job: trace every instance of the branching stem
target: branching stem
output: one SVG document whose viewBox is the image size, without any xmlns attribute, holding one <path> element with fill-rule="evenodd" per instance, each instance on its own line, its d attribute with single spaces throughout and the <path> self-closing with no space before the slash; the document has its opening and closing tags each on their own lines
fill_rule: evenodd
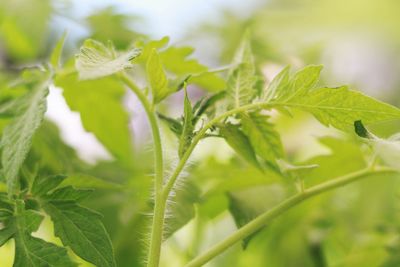
<svg viewBox="0 0 400 267">
<path fill-rule="evenodd" d="M 362 179 L 379 174 L 389 174 L 398 173 L 399 171 L 394 169 L 383 167 L 372 169 L 368 168 L 342 176 L 304 190 L 287 199 L 278 205 L 262 214 L 257 217 L 220 242 L 215 245 L 205 252 L 188 263 L 185 267 L 198 267 L 203 265 L 215 257 L 223 253 L 227 249 L 236 243 L 242 240 L 263 227 L 275 218 L 301 203 L 314 196 Z"/>
</svg>

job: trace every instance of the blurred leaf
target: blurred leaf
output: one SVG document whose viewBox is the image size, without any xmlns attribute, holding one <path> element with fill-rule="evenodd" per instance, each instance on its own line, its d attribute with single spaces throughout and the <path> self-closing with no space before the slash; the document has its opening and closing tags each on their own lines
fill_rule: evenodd
<svg viewBox="0 0 400 267">
<path fill-rule="evenodd" d="M 36 1 L 38 0 L 26 0 L 22 1 L 0 1 L 0 38 L 6 51 L 6 54 L 10 59 L 22 62 L 30 61 L 36 59 L 44 50 L 47 40 L 47 35 L 49 31 L 48 25 L 51 15 L 52 8 L 50 0 Z"/>
<path fill-rule="evenodd" d="M 90 196 L 90 194 L 95 190 L 91 189 L 75 189 L 75 188 L 71 186 L 67 186 L 55 190 L 49 194 L 43 197 L 48 200 L 59 201 L 74 201 L 78 202 L 83 200 Z"/>
<path fill-rule="evenodd" d="M 50 57 L 50 62 L 53 67 L 53 68 L 57 70 L 61 65 L 61 58 L 64 45 L 67 36 L 67 32 L 64 32 L 62 36 L 55 46 Z"/>
<path fill-rule="evenodd" d="M 128 51 L 116 56 L 113 54 L 115 53 L 112 49 L 97 41 L 88 38 L 80 49 L 80 53 L 76 56 L 76 60 L 75 65 L 77 70 L 79 74 L 79 79 L 84 80 L 95 79 L 111 75 L 127 68 L 133 67 L 130 61 L 140 55 L 140 49 L 131 49 Z"/>
<path fill-rule="evenodd" d="M 193 111 L 191 103 L 188 97 L 186 88 L 185 87 L 184 105 L 183 126 L 181 135 L 179 139 L 179 148 L 178 152 L 180 159 L 183 156 L 187 149 L 190 145 L 192 141 L 194 128 L 193 121 Z"/>
<path fill-rule="evenodd" d="M 46 79 L 38 84 L 28 93 L 18 100 L 18 114 L 4 130 L 1 144 L 3 149 L 2 158 L 2 163 L 4 175 L 6 177 L 8 189 L 10 193 L 14 193 L 16 191 L 18 182 L 18 173 L 28 153 L 31 146 L 33 136 L 42 122 L 46 108 L 46 99 L 48 92 L 49 80 Z"/>
<path fill-rule="evenodd" d="M 43 205 L 43 207 L 50 216 L 54 224 L 55 230 L 55 235 L 60 238 L 64 245 L 69 247 L 79 256 L 85 260 L 92 263 L 97 266 L 102 267 L 111 267 L 116 266 L 114 258 L 113 251 L 110 239 L 103 225 L 100 220 L 101 216 L 94 212 L 69 201 L 54 201 L 50 200 Z"/>
<path fill-rule="evenodd" d="M 184 226 L 195 216 L 194 204 L 199 201 L 199 191 L 197 187 L 193 183 L 189 181 L 185 181 L 181 188 L 176 188 L 176 195 L 171 197 L 171 202 L 170 206 L 168 210 L 168 215 L 165 222 L 166 228 L 165 238 L 167 238 Z"/>
<path fill-rule="evenodd" d="M 257 154 L 262 158 L 268 162 L 274 165 L 276 164 L 276 160 L 282 158 L 284 154 L 283 147 L 281 142 L 279 133 L 274 129 L 274 125 L 268 121 L 269 117 L 255 112 L 246 114 L 242 114 L 241 117 L 242 130 L 244 134 L 248 137 L 252 146 Z"/>
<path fill-rule="evenodd" d="M 90 38 L 104 42 L 111 40 L 117 49 L 127 49 L 132 43 L 132 42 L 138 38 L 144 38 L 144 36 L 134 30 L 134 27 L 130 27 L 131 24 L 139 20 L 141 18 L 130 15 L 121 14 L 112 6 L 105 8 L 101 10 L 97 10 L 91 15 L 87 17 L 87 21 L 92 34 Z"/>
<path fill-rule="evenodd" d="M 232 63 L 232 67 L 229 71 L 227 83 L 227 92 L 230 99 L 231 103 L 234 107 L 238 107 L 249 103 L 255 95 L 256 91 L 254 88 L 256 81 L 256 77 L 254 61 L 252 53 L 250 44 L 247 35 L 242 41 L 236 53 Z"/>
<path fill-rule="evenodd" d="M 67 177 L 68 176 L 63 175 L 59 175 L 45 176 L 39 175 L 34 181 L 31 190 L 32 194 L 39 197 L 44 195 L 48 193 L 58 187 Z"/>
<path fill-rule="evenodd" d="M 61 186 L 72 186 L 78 188 L 86 188 L 84 189 L 90 188 L 97 189 L 114 190 L 121 189 L 121 185 L 98 178 L 90 175 L 80 174 L 70 174 L 67 179 L 64 180 L 61 184 Z"/>
<path fill-rule="evenodd" d="M 116 79 L 109 77 L 96 80 L 82 81 L 78 81 L 77 75 L 66 75 L 56 77 L 56 85 L 64 89 L 63 94 L 69 106 L 72 110 L 80 113 L 83 125 L 86 130 L 94 133 L 99 140 L 116 159 L 128 166 L 132 163 L 132 147 L 131 136 L 129 128 L 129 117 L 122 104 L 122 100 L 125 94 L 125 89 L 122 84 Z"/>
<path fill-rule="evenodd" d="M 168 80 L 157 52 L 154 48 L 150 53 L 146 66 L 146 70 L 148 82 L 151 88 L 153 96 L 153 102 L 158 103 L 168 96 L 172 91 L 168 87 Z"/>
<path fill-rule="evenodd" d="M 277 74 L 268 86 L 262 93 L 261 100 L 264 101 L 271 101 L 274 97 L 278 95 L 278 92 L 284 92 L 286 88 L 289 83 L 289 75 L 290 67 L 288 66 L 283 69 L 279 74 Z"/>
<path fill-rule="evenodd" d="M 229 123 L 226 124 L 219 127 L 220 133 L 225 139 L 228 144 L 241 156 L 247 161 L 251 164 L 258 168 L 262 168 L 261 167 L 257 159 L 253 148 L 248 138 L 240 129 L 239 125 L 236 125 Z"/>
<path fill-rule="evenodd" d="M 282 200 L 285 194 L 281 187 L 276 185 L 271 186 L 255 187 L 236 191 L 228 194 L 229 198 L 229 209 L 233 217 L 238 228 L 239 228 L 246 224 L 255 218 L 259 215 L 268 210 L 269 207 L 272 207 L 277 204 Z M 243 240 L 243 248 L 245 249 L 250 241 L 259 231 L 258 231 L 248 236 L 248 237 Z"/>
</svg>

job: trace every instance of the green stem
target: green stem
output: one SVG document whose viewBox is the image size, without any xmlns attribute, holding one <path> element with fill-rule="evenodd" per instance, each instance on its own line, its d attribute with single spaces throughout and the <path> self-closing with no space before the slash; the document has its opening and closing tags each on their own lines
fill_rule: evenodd
<svg viewBox="0 0 400 267">
<path fill-rule="evenodd" d="M 358 171 L 342 176 L 321 184 L 312 187 L 292 196 L 273 208 L 260 215 L 214 246 L 201 255 L 189 262 L 185 267 L 196 267 L 201 266 L 220 254 L 236 243 L 242 240 L 263 227 L 272 220 L 297 205 L 314 196 L 359 180 L 365 178 L 378 174 L 390 174 L 399 172 L 398 170 L 382 167 L 374 170 L 369 168 Z"/>
<path fill-rule="evenodd" d="M 173 187 L 176 180 L 179 176 L 191 154 L 196 146 L 199 142 L 206 134 L 209 129 L 217 123 L 226 118 L 235 114 L 250 110 L 262 108 L 271 107 L 270 103 L 254 103 L 235 108 L 230 110 L 214 118 L 207 123 L 195 136 L 192 141 L 192 142 L 182 157 L 177 166 L 174 172 L 168 180 L 168 181 L 164 188 L 163 193 L 164 201 L 166 201 Z"/>
<path fill-rule="evenodd" d="M 154 184 L 155 198 L 155 203 L 151 234 L 149 254 L 148 255 L 148 260 L 147 267 L 158 267 L 160 259 L 162 239 L 163 237 L 163 232 L 165 208 L 166 203 L 163 198 L 163 156 L 160 133 L 158 123 L 154 107 L 149 101 L 146 96 L 127 75 L 121 73 L 120 77 L 123 82 L 134 92 L 143 106 L 148 118 L 151 127 L 154 145 L 155 169 L 155 180 Z"/>
</svg>

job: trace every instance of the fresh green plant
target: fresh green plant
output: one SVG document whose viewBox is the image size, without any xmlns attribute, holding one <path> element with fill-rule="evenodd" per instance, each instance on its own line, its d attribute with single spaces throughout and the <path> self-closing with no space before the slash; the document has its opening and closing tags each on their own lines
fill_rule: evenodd
<svg viewBox="0 0 400 267">
<path fill-rule="evenodd" d="M 77 266 L 67 249 L 86 261 L 101 267 L 116 266 L 111 242 L 98 213 L 80 205 L 81 201 L 87 198 L 92 191 L 86 186 L 106 183 L 90 177 L 91 182 L 81 184 L 75 180 L 68 182 L 68 177 L 58 173 L 49 173 L 33 162 L 29 154 L 33 138 L 43 122 L 49 86 L 55 84 L 63 88 L 73 88 L 64 96 L 68 98 L 79 98 L 85 94 L 94 96 L 93 101 L 113 101 L 127 87 L 136 95 L 145 110 L 152 133 L 154 156 L 153 198 L 151 205 L 153 212 L 147 261 L 147 267 L 159 267 L 163 239 L 168 234 L 166 224 L 175 225 L 175 231 L 184 224 L 166 216 L 167 209 L 175 209 L 168 201 L 175 198 L 176 185 L 192 153 L 204 138 L 223 138 L 232 149 L 250 166 L 254 166 L 262 176 L 273 175 L 280 177 L 296 188 L 291 196 L 271 209 L 249 216 L 249 209 L 236 194 L 229 194 L 231 212 L 239 227 L 237 231 L 203 253 L 190 260 L 186 266 L 201 266 L 214 258 L 236 243 L 243 240 L 245 245 L 263 228 L 274 219 L 307 200 L 323 193 L 362 179 L 375 176 L 380 177 L 400 173 L 398 161 L 400 153 L 399 136 L 384 140 L 368 132 L 364 126 L 384 121 L 400 119 L 400 109 L 379 101 L 344 86 L 332 88 L 320 86 L 319 81 L 322 66 L 308 66 L 291 75 L 289 67 L 284 68 L 268 85 L 263 81 L 254 60 L 248 37 L 244 37 L 230 65 L 226 68 L 213 70 L 188 57 L 192 52 L 192 48 L 167 46 L 168 38 L 147 42 L 137 42 L 134 47 L 125 51 L 116 51 L 111 42 L 107 45 L 91 39 L 85 41 L 74 61 L 69 61 L 62 67 L 60 60 L 65 36 L 54 50 L 48 63 L 40 67 L 25 70 L 12 91 L 5 91 L 0 109 L 1 116 L 10 119 L 4 129 L 1 144 L 2 153 L 1 162 L 5 192 L 0 193 L 0 220 L 3 226 L 0 232 L 0 245 L 5 244 L 10 238 L 15 240 L 15 254 L 14 267 L 63 266 Z M 310 171 L 320 167 L 314 164 L 296 165 L 291 163 L 287 157 L 279 134 L 271 118 L 275 111 L 290 116 L 293 110 L 301 110 L 312 114 L 320 123 L 354 135 L 354 130 L 361 138 L 357 142 L 365 142 L 374 149 L 365 168 L 307 187 L 304 181 Z M 129 146 L 122 141 L 116 147 L 110 139 L 118 139 L 120 133 L 125 138 L 126 132 L 101 133 L 102 126 L 91 123 L 92 116 L 103 116 L 104 123 L 113 123 L 113 113 L 121 113 L 121 106 L 116 104 L 114 110 L 94 111 L 82 119 L 87 128 L 97 133 L 102 142 L 126 167 L 132 159 Z M 161 134 L 161 123 L 165 123 L 176 137 L 178 162 L 170 174 L 167 170 Z M 54 225 L 54 233 L 62 242 L 57 246 L 32 235 L 41 224 L 45 214 L 49 216 Z M 183 115 L 177 119 L 163 113 L 163 100 L 183 90 Z M 196 84 L 208 91 L 208 95 L 193 104 L 188 93 L 190 84 Z M 123 190 L 117 185 L 105 184 L 104 188 L 112 187 L 116 190 Z M 96 90 L 106 90 L 105 95 L 96 97 Z M 87 104 L 76 101 L 76 110 Z"/>
</svg>

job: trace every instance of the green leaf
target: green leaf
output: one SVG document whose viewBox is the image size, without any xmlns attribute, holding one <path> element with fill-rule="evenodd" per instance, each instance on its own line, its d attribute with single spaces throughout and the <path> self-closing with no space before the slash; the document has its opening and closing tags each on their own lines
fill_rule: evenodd
<svg viewBox="0 0 400 267">
<path fill-rule="evenodd" d="M 31 190 L 32 194 L 36 196 L 42 196 L 53 190 L 59 186 L 67 176 L 63 175 L 55 175 L 47 176 L 39 175 L 34 181 Z"/>
<path fill-rule="evenodd" d="M 269 163 L 275 165 L 277 159 L 283 158 L 284 154 L 283 148 L 279 133 L 274 129 L 274 125 L 268 121 L 269 117 L 270 116 L 264 115 L 256 112 L 252 112 L 247 114 L 243 114 L 241 117 L 242 131 L 248 138 L 257 155 L 258 155 Z"/>
<path fill-rule="evenodd" d="M 146 66 L 146 70 L 148 82 L 151 88 L 153 96 L 154 103 L 158 103 L 161 101 L 171 93 L 171 91 L 168 87 L 168 80 L 157 52 L 154 48 L 150 54 Z"/>
<path fill-rule="evenodd" d="M 74 201 L 78 202 L 89 197 L 94 190 L 92 189 L 76 189 L 71 186 L 68 186 L 57 189 L 50 194 L 45 196 L 44 198 L 48 200 L 63 201 Z"/>
<path fill-rule="evenodd" d="M 229 201 L 229 210 L 232 215 L 237 226 L 239 228 L 246 224 L 255 218 L 259 215 L 278 204 L 284 198 L 285 194 L 283 188 L 277 185 L 273 185 L 269 186 L 260 186 L 243 189 L 233 192 L 228 193 Z M 258 234 L 261 230 L 255 232 L 247 237 L 243 239 L 242 246 L 245 250 L 252 238 Z M 262 197 L 260 200 L 260 195 Z"/>
<path fill-rule="evenodd" d="M 316 66 L 312 65 L 304 68 L 296 73 L 287 86 L 283 86 L 286 84 L 283 84 L 275 90 L 275 94 L 273 96 L 279 101 L 288 101 L 291 99 L 302 96 L 305 96 L 315 87 L 319 80 L 321 69 L 322 71 L 322 66 Z M 285 77 L 285 68 L 283 74 Z M 287 72 L 290 70 L 288 68 Z"/>
<path fill-rule="evenodd" d="M 183 130 L 183 126 L 181 121 L 176 119 L 171 118 L 162 114 L 159 113 L 157 114 L 160 119 L 167 124 L 172 132 L 178 136 L 178 139 L 181 135 Z"/>
<path fill-rule="evenodd" d="M 11 239 L 15 232 L 15 229 L 12 227 L 6 227 L 0 230 L 0 247 L 4 245 L 9 239 Z"/>
<path fill-rule="evenodd" d="M 60 238 L 64 245 L 69 247 L 81 258 L 99 267 L 111 267 L 116 266 L 113 253 L 113 250 L 110 239 L 101 221 L 101 216 L 94 212 L 69 201 L 49 201 L 42 206 L 50 216 L 54 224 L 55 231 L 55 235 Z"/>
<path fill-rule="evenodd" d="M 79 265 L 71 261 L 65 248 L 62 248 L 38 238 L 29 235 L 25 233 L 21 233 L 16 236 L 15 241 L 15 257 L 13 267 L 40 267 L 44 266 L 49 267 L 74 267 Z"/>
<path fill-rule="evenodd" d="M 50 62 L 53 67 L 53 68 L 57 70 L 61 65 L 61 60 L 62 52 L 67 35 L 67 32 L 65 31 L 53 50 L 51 55 L 50 58 Z"/>
<path fill-rule="evenodd" d="M 32 210 L 25 210 L 24 203 L 21 201 L 17 201 L 17 215 L 15 219 L 15 252 L 14 267 L 40 267 L 44 266 L 53 267 L 74 267 L 78 265 L 71 261 L 69 257 L 66 249 L 57 246 L 51 243 L 45 242 L 44 240 L 31 236 L 30 234 L 38 229 L 43 218 L 43 216 Z"/>
<path fill-rule="evenodd" d="M 3 167 L 3 173 L 6 178 L 9 192 L 13 193 L 16 191 L 18 183 L 18 173 L 30 149 L 33 136 L 41 124 L 46 110 L 46 97 L 48 93 L 48 88 L 50 81 L 47 79 L 37 85 L 28 93 L 18 100 L 18 114 L 4 130 L 1 142 L 3 149 L 1 162 Z"/>
<path fill-rule="evenodd" d="M 278 92 L 284 91 L 286 87 L 289 83 L 289 74 L 290 68 L 291 67 L 287 66 L 278 74 L 277 74 L 268 86 L 262 93 L 261 100 L 267 102 L 271 100 L 278 95 L 277 91 Z"/>
<path fill-rule="evenodd" d="M 234 107 L 238 107 L 249 103 L 254 97 L 256 92 L 255 87 L 254 89 L 257 79 L 255 69 L 254 61 L 249 40 L 246 38 L 244 38 L 241 43 L 236 53 L 232 64 L 233 66 L 229 72 L 227 84 L 227 92 L 231 103 Z"/>
<path fill-rule="evenodd" d="M 185 91 L 184 100 L 184 107 L 183 126 L 182 133 L 179 140 L 179 148 L 178 152 L 180 157 L 182 157 L 190 145 L 192 141 L 194 128 L 193 121 L 193 111 L 191 103 L 188 97 L 186 86 L 185 87 L 184 93 Z"/>
<path fill-rule="evenodd" d="M 262 168 L 261 167 L 257 159 L 253 148 L 248 138 L 240 129 L 239 125 L 235 125 L 230 123 L 228 123 L 219 127 L 220 133 L 224 138 L 229 145 L 241 156 L 247 161 L 251 164 L 258 168 Z"/>
<path fill-rule="evenodd" d="M 276 91 L 271 103 L 279 107 L 286 107 L 300 109 L 311 113 L 323 124 L 327 126 L 332 126 L 341 130 L 348 130 L 353 127 L 354 121 L 361 120 L 366 124 L 370 124 L 387 120 L 400 119 L 400 110 L 388 104 L 381 102 L 356 91 L 350 90 L 346 87 L 332 88 L 315 88 L 322 66 L 309 66 L 296 73 L 287 86 L 282 87 L 282 89 Z"/>
<path fill-rule="evenodd" d="M 116 56 L 112 48 L 106 46 L 100 42 L 88 38 L 80 49 L 80 53 L 76 57 L 76 61 L 75 65 L 78 72 L 80 80 L 95 79 L 111 75 L 118 72 L 128 68 L 132 67 L 131 59 L 132 60 L 140 55 L 140 49 L 135 48 Z"/>
<path fill-rule="evenodd" d="M 63 94 L 69 106 L 72 110 L 80 113 L 82 122 L 85 129 L 95 134 L 98 139 L 116 159 L 128 166 L 131 164 L 133 156 L 133 148 L 129 126 L 129 116 L 122 103 L 126 91 L 122 83 L 113 77 L 106 77 L 98 80 L 78 81 L 77 75 L 67 75 L 56 77 L 56 85 L 64 89 Z"/>
<path fill-rule="evenodd" d="M 83 174 L 70 174 L 69 177 L 62 182 L 61 186 L 72 186 L 78 188 L 93 189 L 118 190 L 122 189 L 120 184 L 119 184 L 102 179 L 94 176 Z"/>
</svg>

